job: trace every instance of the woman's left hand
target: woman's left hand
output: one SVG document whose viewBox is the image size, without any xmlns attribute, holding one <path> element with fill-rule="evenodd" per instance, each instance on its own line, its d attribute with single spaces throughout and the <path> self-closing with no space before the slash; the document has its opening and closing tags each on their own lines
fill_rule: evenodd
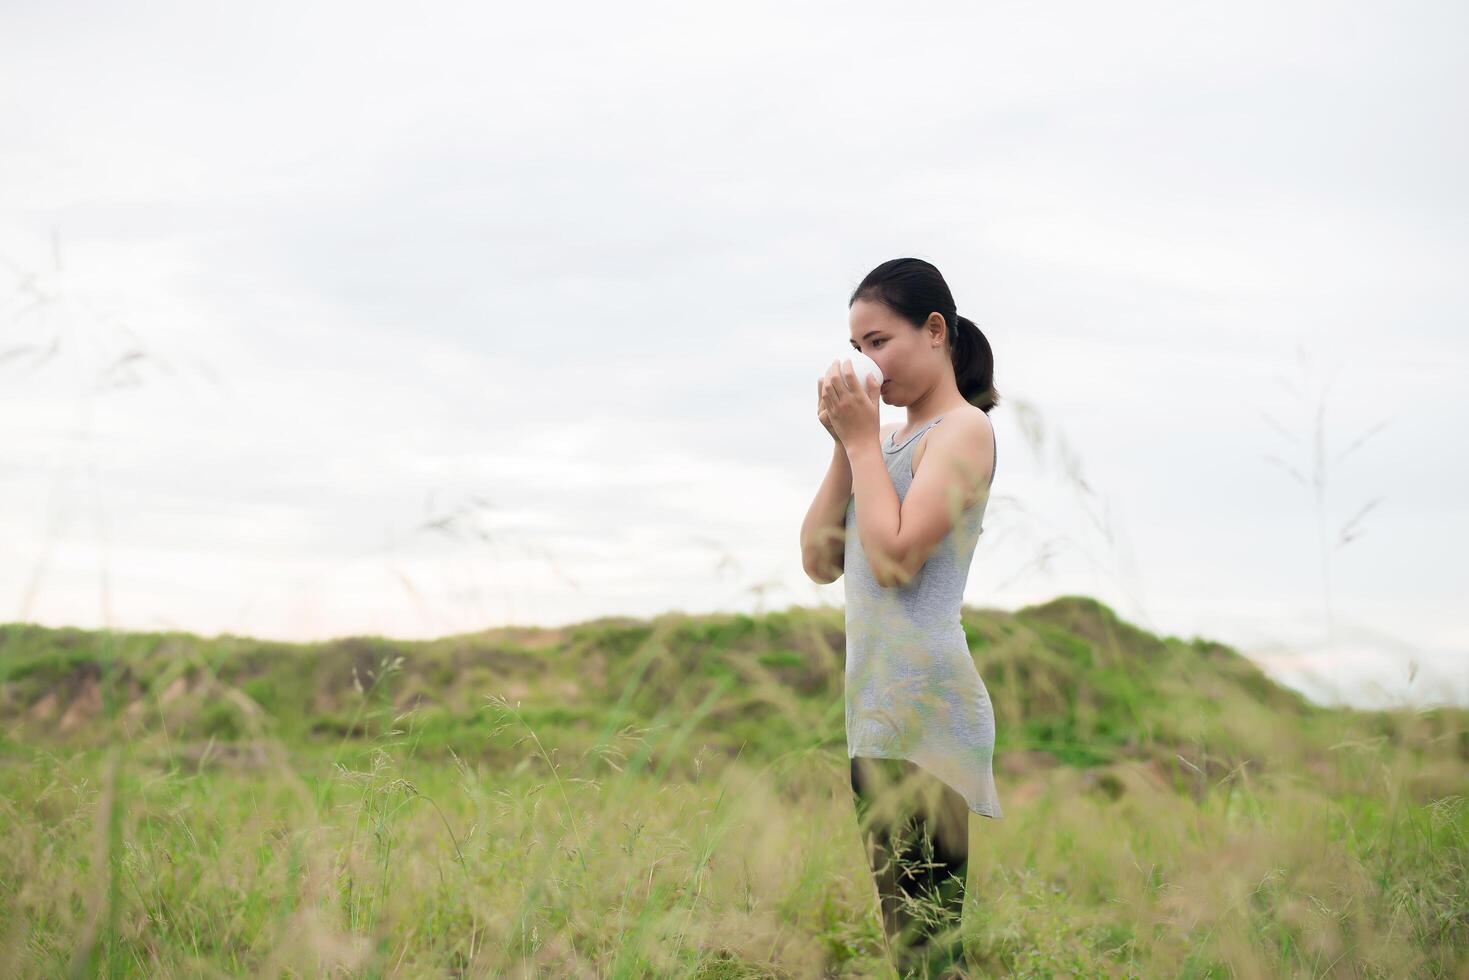
<svg viewBox="0 0 1469 980">
<path fill-rule="evenodd" d="M 845 446 L 856 445 L 864 441 L 877 442 L 880 434 L 879 406 L 880 386 L 874 377 L 867 375 L 859 380 L 850 361 L 838 360 L 839 368 L 835 374 L 829 373 L 823 382 L 822 405 L 831 428 Z"/>
</svg>

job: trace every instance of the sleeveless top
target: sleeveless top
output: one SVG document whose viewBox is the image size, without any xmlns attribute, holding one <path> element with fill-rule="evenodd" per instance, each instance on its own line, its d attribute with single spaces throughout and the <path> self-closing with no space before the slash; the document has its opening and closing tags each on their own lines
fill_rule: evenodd
<svg viewBox="0 0 1469 980">
<path fill-rule="evenodd" d="M 846 639 L 845 690 L 848 756 L 906 759 L 937 777 L 964 797 L 972 811 L 997 819 L 1003 818 L 992 771 L 996 727 L 991 702 L 970 652 L 959 617 L 971 560 L 980 535 L 989 491 L 963 512 L 918 572 L 904 585 L 884 588 L 875 581 L 857 529 L 855 496 L 849 498 L 845 519 L 844 576 Z M 921 435 L 944 418 L 938 416 L 899 444 L 894 433 L 882 447 L 883 457 L 900 503 L 911 487 L 913 448 Z"/>
</svg>

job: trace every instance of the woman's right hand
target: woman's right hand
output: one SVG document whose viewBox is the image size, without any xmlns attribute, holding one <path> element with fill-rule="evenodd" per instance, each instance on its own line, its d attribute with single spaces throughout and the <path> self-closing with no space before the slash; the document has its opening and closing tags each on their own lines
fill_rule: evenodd
<svg viewBox="0 0 1469 980">
<path fill-rule="evenodd" d="M 832 428 L 826 413 L 822 406 L 822 400 L 823 388 L 833 376 L 833 372 L 838 361 L 834 360 L 831 368 L 817 380 L 818 408 L 817 415 L 820 422 L 836 442 L 840 443 L 840 439 Z"/>
</svg>

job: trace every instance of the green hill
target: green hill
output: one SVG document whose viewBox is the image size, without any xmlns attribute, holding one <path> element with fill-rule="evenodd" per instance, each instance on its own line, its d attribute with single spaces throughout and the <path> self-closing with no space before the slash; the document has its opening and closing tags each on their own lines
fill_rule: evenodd
<svg viewBox="0 0 1469 980">
<path fill-rule="evenodd" d="M 549 975 L 880 976 L 881 936 L 845 781 L 842 610 L 794 607 L 771 614 L 608 618 L 555 629 L 505 628 L 414 643 L 362 636 L 309 645 L 241 638 L 0 625 L 0 827 L 10 845 L 0 857 L 0 959 L 46 977 L 104 960 L 110 975 L 287 972 L 499 974 L 532 960 Z M 1015 611 L 964 608 L 963 629 L 995 707 L 1001 821 L 976 821 L 972 862 L 984 910 L 972 933 L 978 958 L 991 973 L 1153 976 L 1312 975 L 1347 957 L 1366 975 L 1462 975 L 1468 942 L 1469 710 L 1358 711 L 1314 706 L 1220 643 L 1150 635 L 1089 598 L 1065 597 Z"/>
<path fill-rule="evenodd" d="M 509 758 L 514 739 L 491 736 L 500 722 L 488 696 L 505 696 L 549 740 L 581 752 L 612 731 L 665 716 L 695 719 L 686 744 L 757 758 L 800 748 L 845 746 L 842 703 L 844 644 L 841 610 L 795 607 L 766 615 L 665 616 L 649 621 L 609 618 L 557 629 L 504 628 L 419 642 L 356 637 L 315 644 L 278 643 L 226 635 L 208 639 L 185 633 L 109 633 L 18 624 L 0 625 L 0 718 L 14 740 L 103 744 L 117 735 L 96 720 L 114 714 L 132 739 L 167 732 L 174 740 L 209 739 L 227 743 L 270 734 L 306 746 L 372 738 L 409 710 L 419 753 Z M 1404 745 L 1453 737 L 1458 759 L 1469 762 L 1464 710 L 1439 709 L 1409 715 L 1322 708 L 1272 681 L 1246 658 L 1220 643 L 1155 636 L 1120 620 L 1106 605 L 1084 597 L 1064 597 L 1013 612 L 965 608 L 961 621 L 995 707 L 999 761 L 1015 771 L 1050 763 L 1084 768 L 1140 759 L 1157 775 L 1215 779 L 1241 766 L 1307 769 L 1324 763 L 1342 738 L 1381 738 Z"/>
</svg>

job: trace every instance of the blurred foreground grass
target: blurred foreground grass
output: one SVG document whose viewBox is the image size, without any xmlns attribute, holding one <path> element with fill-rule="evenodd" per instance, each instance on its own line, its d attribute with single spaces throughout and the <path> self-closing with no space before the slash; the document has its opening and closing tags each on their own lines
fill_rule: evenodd
<svg viewBox="0 0 1469 980">
<path fill-rule="evenodd" d="M 363 638 L 300 646 L 241 638 L 0 626 L 0 959 L 15 976 L 891 976 L 846 778 L 841 610 L 794 608 L 766 615 L 602 620 L 560 629 L 504 629 L 415 643 Z M 965 608 L 964 629 L 996 708 L 1002 821 L 973 816 L 967 933 L 976 976 L 1469 976 L 1468 710 L 1361 711 L 1315 708 L 1218 643 L 1148 635 L 1089 598 L 1067 597 L 1012 613 Z"/>
</svg>

